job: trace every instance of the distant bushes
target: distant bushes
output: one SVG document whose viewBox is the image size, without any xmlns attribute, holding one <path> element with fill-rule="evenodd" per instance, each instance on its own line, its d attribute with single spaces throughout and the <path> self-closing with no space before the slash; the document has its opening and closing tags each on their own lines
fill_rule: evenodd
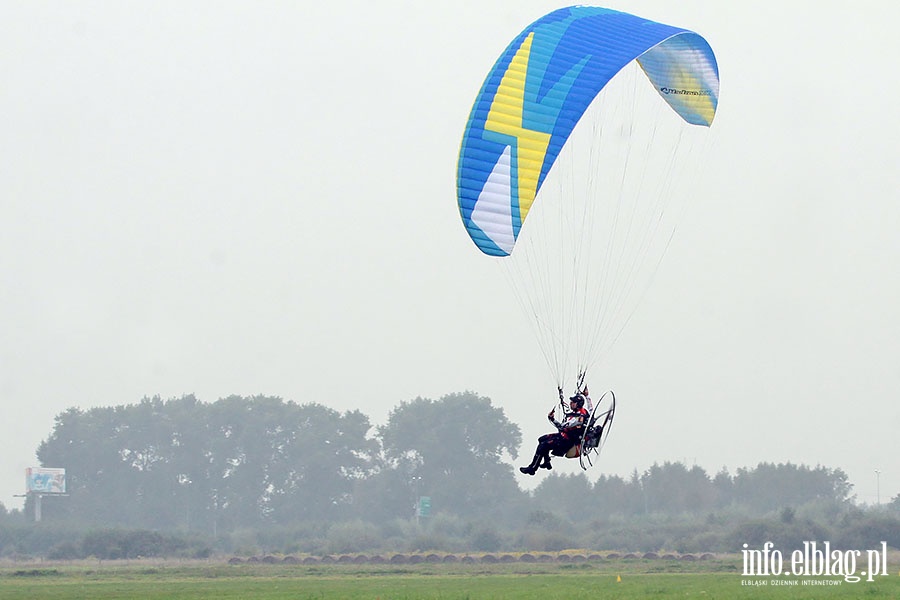
<svg viewBox="0 0 900 600">
<path fill-rule="evenodd" d="M 94 531 L 87 533 L 80 542 L 82 557 L 91 556 L 102 559 L 128 559 L 176 555 L 183 551 L 188 546 L 187 541 L 182 538 L 171 535 L 164 535 L 157 532 L 142 530 L 128 530 L 114 529 Z"/>
<path fill-rule="evenodd" d="M 88 532 L 77 541 L 65 541 L 53 547 L 48 553 L 48 559 L 57 556 L 64 558 L 94 558 L 106 560 L 177 556 L 195 558 L 205 558 L 213 554 L 212 548 L 203 540 L 175 534 L 164 534 L 143 530 L 108 529 Z"/>
<path fill-rule="evenodd" d="M 167 534 L 144 530 L 108 529 L 84 531 L 68 528 L 34 525 L 0 528 L 0 557 L 20 557 L 41 556 L 54 560 L 70 560 L 90 558 L 105 560 L 146 558 L 151 557 L 179 557 L 202 558 L 212 555 L 213 551 L 212 545 L 206 540 L 189 535 Z"/>
<path fill-rule="evenodd" d="M 871 549 L 879 547 L 880 543 L 884 540 L 891 548 L 900 549 L 900 515 L 883 513 L 868 514 L 861 511 L 854 511 L 844 518 L 842 525 L 836 532 L 836 543 L 842 548 Z"/>
<path fill-rule="evenodd" d="M 521 528 L 498 528 L 493 523 L 446 517 L 420 522 L 397 520 L 381 525 L 357 521 L 279 529 L 234 531 L 214 539 L 187 532 L 158 532 L 146 530 L 110 529 L 83 530 L 34 524 L 0 527 L 0 556 L 17 558 L 41 556 L 52 560 L 99 559 L 104 560 L 161 557 L 203 558 L 222 553 L 240 556 L 279 555 L 347 556 L 364 554 L 390 556 L 396 553 L 462 553 L 559 552 L 576 548 L 597 552 L 698 554 L 707 552 L 736 553 L 746 544 L 756 549 L 769 541 L 784 552 L 802 547 L 804 541 L 829 541 L 834 549 L 877 549 L 884 540 L 891 548 L 900 548 L 900 517 L 893 512 L 854 509 L 831 523 L 796 516 L 804 511 L 781 510 L 764 517 L 672 516 L 641 517 L 573 523 L 566 516 L 538 511 L 524 518 Z"/>
</svg>

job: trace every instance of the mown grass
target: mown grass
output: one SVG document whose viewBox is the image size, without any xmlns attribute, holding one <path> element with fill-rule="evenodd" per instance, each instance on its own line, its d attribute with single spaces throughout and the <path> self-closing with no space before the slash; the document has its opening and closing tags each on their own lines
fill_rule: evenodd
<svg viewBox="0 0 900 600">
<path fill-rule="evenodd" d="M 765 598 L 900 598 L 900 577 L 896 573 L 873 582 L 843 583 L 838 586 L 774 586 L 774 578 L 742 578 L 735 559 L 686 564 L 677 561 L 641 560 L 570 564 L 543 564 L 283 565 L 200 563 L 102 563 L 16 565 L 0 567 L 0 598 L 61 600 L 76 599 L 245 599 L 432 600 L 483 599 L 536 600 L 584 598 L 588 597 L 628 600 L 642 598 L 760 599 Z M 746 580 L 766 581 L 767 586 L 741 585 Z"/>
</svg>

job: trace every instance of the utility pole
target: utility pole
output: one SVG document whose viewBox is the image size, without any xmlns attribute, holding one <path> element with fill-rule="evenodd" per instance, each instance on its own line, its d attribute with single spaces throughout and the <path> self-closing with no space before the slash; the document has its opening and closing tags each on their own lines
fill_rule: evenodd
<svg viewBox="0 0 900 600">
<path fill-rule="evenodd" d="M 42 500 L 43 494 L 31 491 L 25 494 L 20 494 L 14 495 L 14 497 L 22 497 L 26 498 L 31 497 L 33 498 L 34 515 L 34 522 L 40 522 L 42 518 Z M 65 496 L 68 494 L 52 494 L 59 496 Z"/>
<path fill-rule="evenodd" d="M 876 479 L 876 505 L 880 506 L 880 475 L 881 471 L 879 469 L 875 469 Z"/>
</svg>

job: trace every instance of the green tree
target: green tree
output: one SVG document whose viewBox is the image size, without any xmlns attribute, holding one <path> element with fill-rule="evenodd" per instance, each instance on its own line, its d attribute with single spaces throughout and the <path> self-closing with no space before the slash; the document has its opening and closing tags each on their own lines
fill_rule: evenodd
<svg viewBox="0 0 900 600">
<path fill-rule="evenodd" d="M 900 513 L 900 494 L 895 495 L 891 501 L 886 506 L 888 510 L 893 512 Z"/>
<path fill-rule="evenodd" d="M 723 466 L 712 480 L 712 484 L 715 491 L 715 503 L 718 508 L 723 508 L 731 505 L 734 501 L 734 484 L 733 479 L 726 467 Z"/>
<path fill-rule="evenodd" d="M 798 507 L 811 503 L 841 505 L 850 502 L 852 487 L 846 475 L 841 469 L 830 469 L 820 466 L 813 468 L 803 465 L 795 465 L 791 463 L 761 463 L 754 469 L 738 469 L 733 481 L 734 502 L 745 505 L 756 513 L 764 513 L 788 506 Z"/>
<path fill-rule="evenodd" d="M 603 474 L 593 485 L 592 496 L 597 506 L 603 507 L 603 512 L 608 515 L 630 515 L 641 514 L 646 511 L 643 492 L 640 483 L 639 477 L 635 476 L 629 482 L 617 475 L 607 475 Z"/>
<path fill-rule="evenodd" d="M 137 404 L 87 410 L 70 409 L 58 416 L 51 436 L 37 449 L 40 463 L 67 468 L 69 498 L 58 504 L 61 512 L 92 523 L 157 528 L 183 528 L 208 532 L 246 525 L 336 518 L 347 511 L 355 481 L 368 474 L 379 445 L 367 436 L 371 427 L 366 416 L 356 410 L 341 413 L 317 404 L 300 405 L 270 397 L 230 397 L 211 404 L 201 403 L 192 396 L 172 400 L 146 399 Z"/>
<path fill-rule="evenodd" d="M 451 512 L 459 515 L 500 518 L 525 499 L 514 480 L 510 467 L 502 460 L 505 453 L 515 458 L 522 439 L 519 427 L 507 419 L 502 408 L 493 406 L 490 399 L 469 392 L 446 395 L 438 400 L 420 398 L 402 403 L 390 413 L 386 424 L 377 430 L 388 464 L 405 476 L 410 500 L 420 495 L 431 496 L 434 512 Z"/>
<path fill-rule="evenodd" d="M 671 514 L 703 512 L 711 508 L 715 502 L 716 493 L 712 483 L 705 470 L 698 466 L 688 469 L 682 462 L 667 462 L 662 465 L 656 463 L 642 475 L 641 482 L 648 511 Z"/>
<path fill-rule="evenodd" d="M 593 488 L 584 473 L 570 474 L 560 474 L 553 473 L 545 477 L 535 489 L 533 493 L 534 504 L 538 507 L 537 511 L 548 511 L 567 516 L 568 518 L 576 521 L 584 518 L 587 507 L 587 499 L 594 501 Z"/>
<path fill-rule="evenodd" d="M 354 484 L 352 513 L 359 519 L 374 523 L 386 523 L 395 519 L 409 519 L 415 516 L 416 497 L 422 490 L 418 480 L 413 479 L 408 470 L 392 465 L 383 460 L 379 460 L 371 474 L 367 477 L 357 479 Z"/>
</svg>

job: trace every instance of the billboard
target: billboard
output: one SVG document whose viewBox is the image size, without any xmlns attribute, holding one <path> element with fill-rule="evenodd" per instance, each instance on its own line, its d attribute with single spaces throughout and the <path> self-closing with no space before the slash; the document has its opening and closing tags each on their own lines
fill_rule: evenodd
<svg viewBox="0 0 900 600">
<path fill-rule="evenodd" d="M 50 494 L 57 493 L 62 494 L 66 492 L 65 472 L 65 468 L 52 468 L 34 467 L 26 469 L 26 492 L 31 493 L 41 493 Z"/>
</svg>

